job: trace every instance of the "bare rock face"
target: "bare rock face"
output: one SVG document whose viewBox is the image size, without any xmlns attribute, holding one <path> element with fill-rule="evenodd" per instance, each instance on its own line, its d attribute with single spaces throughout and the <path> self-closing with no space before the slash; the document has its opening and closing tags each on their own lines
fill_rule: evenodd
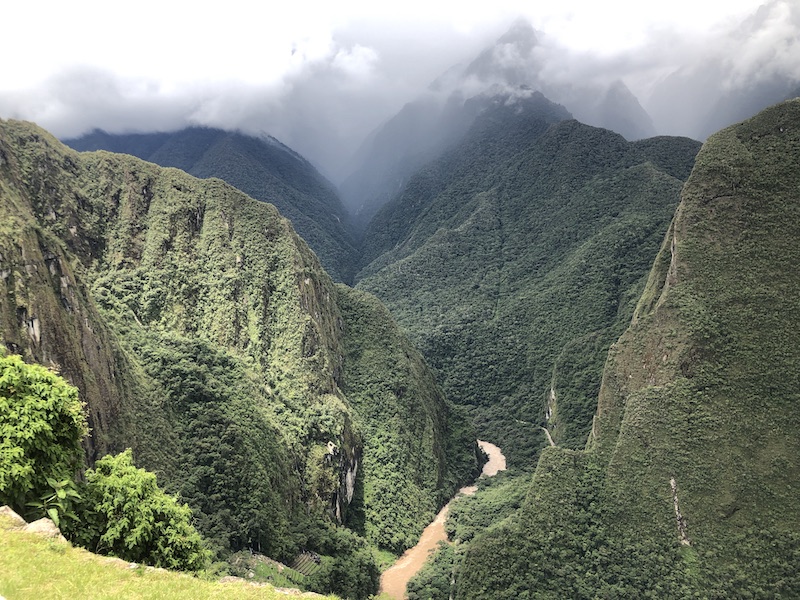
<svg viewBox="0 0 800 600">
<path fill-rule="evenodd" d="M 60 542 L 67 543 L 66 539 L 64 538 L 59 529 L 51 519 L 45 517 L 24 526 L 23 531 L 36 534 L 46 538 L 52 538 Z"/>
<path fill-rule="evenodd" d="M 24 519 L 20 516 L 12 509 L 8 506 L 2 506 L 0 509 L 0 517 L 8 518 L 11 522 L 11 527 L 23 527 L 27 525 Z"/>
</svg>

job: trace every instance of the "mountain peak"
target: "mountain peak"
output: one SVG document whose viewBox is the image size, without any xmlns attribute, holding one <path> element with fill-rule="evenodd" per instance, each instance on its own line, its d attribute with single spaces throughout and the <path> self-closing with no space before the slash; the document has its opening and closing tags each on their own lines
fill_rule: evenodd
<svg viewBox="0 0 800 600">
<path fill-rule="evenodd" d="M 534 47 L 538 44 L 538 39 L 535 30 L 529 21 L 519 16 L 512 24 L 506 33 L 499 38 L 496 45 L 507 44 L 512 44 L 530 51 Z"/>
</svg>

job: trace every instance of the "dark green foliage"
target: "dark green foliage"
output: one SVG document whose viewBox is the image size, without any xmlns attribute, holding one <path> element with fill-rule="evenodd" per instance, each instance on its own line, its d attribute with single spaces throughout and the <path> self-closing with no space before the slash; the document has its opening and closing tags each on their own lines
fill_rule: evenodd
<svg viewBox="0 0 800 600">
<path fill-rule="evenodd" d="M 290 512 L 286 509 L 299 501 L 297 491 L 292 490 L 289 458 L 284 438 L 264 404 L 265 392 L 243 361 L 203 342 L 163 334 L 139 337 L 140 358 L 146 373 L 165 390 L 162 407 L 180 437 L 172 451 L 176 457 L 174 469 L 167 473 L 170 483 L 193 508 L 200 528 L 218 550 L 249 548 L 284 560 L 299 550 L 289 536 Z"/>
<path fill-rule="evenodd" d="M 407 586 L 407 594 L 408 600 L 448 600 L 451 596 L 451 583 L 459 557 L 456 553 L 456 548 L 452 545 L 442 542 L 420 571 L 409 582 Z"/>
<path fill-rule="evenodd" d="M 96 131 L 80 138 L 66 141 L 69 146 L 81 151 L 105 150 L 133 155 L 166 167 L 175 167 L 201 178 L 219 177 L 254 198 L 275 205 L 283 215 L 290 219 L 295 229 L 319 256 L 324 267 L 333 278 L 350 283 L 354 272 L 356 252 L 346 213 L 332 185 L 319 174 L 314 167 L 299 155 L 270 136 L 258 138 L 211 128 L 189 128 L 172 133 L 126 134 L 117 135 Z"/>
<path fill-rule="evenodd" d="M 682 568 L 676 539 L 667 545 L 650 545 L 639 534 L 616 528 L 606 514 L 602 470 L 592 456 L 573 451 L 549 448 L 543 452 L 522 510 L 511 520 L 474 539 L 458 573 L 456 598 L 531 598 L 542 599 L 573 598 L 625 598 L 629 597 L 674 598 L 683 597 Z"/>
<path fill-rule="evenodd" d="M 317 528 L 311 542 L 322 554 L 320 568 L 312 575 L 306 578 L 304 584 L 308 589 L 337 594 L 345 598 L 365 600 L 378 592 L 380 574 L 372 551 L 362 538 L 347 529 L 328 526 L 327 528 Z"/>
<path fill-rule="evenodd" d="M 424 527 L 459 485 L 475 476 L 477 468 L 475 435 L 465 416 L 447 401 L 418 352 L 411 346 L 394 323 L 383 305 L 372 296 L 339 285 L 339 305 L 346 323 L 344 342 L 346 351 L 342 384 L 364 436 L 364 457 L 359 471 L 357 512 L 351 518 L 351 523 L 363 531 L 369 540 L 382 547 L 400 552 L 414 543 Z"/>
<path fill-rule="evenodd" d="M 478 491 L 474 495 L 460 497 L 451 504 L 446 523 L 446 528 L 449 539 L 461 544 L 470 542 L 474 537 L 515 514 L 522 504 L 528 492 L 531 478 L 530 474 L 512 471 L 503 471 L 491 478 L 482 478 L 478 480 Z"/>
<path fill-rule="evenodd" d="M 796 158 L 800 142 L 800 102 L 794 101 L 768 109 L 753 119 L 712 136 L 699 154 L 671 228 L 656 260 L 631 325 L 609 352 L 587 451 L 579 453 L 551 447 L 542 454 L 526 501 L 515 520 L 474 539 L 458 574 L 457 598 L 647 598 L 784 598 L 796 596 L 800 588 L 799 513 L 796 495 L 800 477 L 796 459 L 800 452 L 799 401 L 800 280 L 794 267 L 800 260 L 800 178 Z"/>
<path fill-rule="evenodd" d="M 478 118 L 466 139 L 411 179 L 401 194 L 380 212 L 365 235 L 365 266 L 358 276 L 358 287 L 373 292 L 384 301 L 434 369 L 449 398 L 468 408 L 481 436 L 500 444 L 511 464 L 531 468 L 545 439 L 538 426 L 547 425 L 560 445 L 581 449 L 588 437 L 606 349 L 625 329 L 679 197 L 682 181 L 672 175 L 686 175 L 699 143 L 663 138 L 630 144 L 617 134 L 564 119 L 564 110 L 536 94 L 524 101 L 500 101 Z"/>
<path fill-rule="evenodd" d="M 207 565 L 209 554 L 201 537 L 193 526 L 191 509 L 186 505 L 179 504 L 176 499 L 165 494 L 157 485 L 155 475 L 133 465 L 131 452 L 128 450 L 116 456 L 109 455 L 98 461 L 95 468 L 86 471 L 86 484 L 80 488 L 82 497 L 78 511 L 79 519 L 74 528 L 65 532 L 78 543 L 94 552 L 113 555 L 125 560 L 178 570 L 199 571 Z"/>
<path fill-rule="evenodd" d="M 632 145 L 658 168 L 684 182 L 689 176 L 694 166 L 694 159 L 700 144 L 694 139 L 683 137 L 675 137 L 659 136 L 635 141 Z"/>
<path fill-rule="evenodd" d="M 38 499 L 27 502 L 25 506 L 29 507 L 28 516 L 30 520 L 43 516 L 49 517 L 58 528 L 66 526 L 68 520 L 77 520 L 78 518 L 73 509 L 76 502 L 80 501 L 80 495 L 77 490 L 74 480 L 67 478 L 59 481 L 48 477 L 47 482 L 50 489 L 42 494 Z"/>
<path fill-rule="evenodd" d="M 56 509 L 55 501 L 48 504 L 46 500 L 55 492 L 53 486 L 59 487 L 59 481 L 72 478 L 82 464 L 83 452 L 81 443 L 87 434 L 84 407 L 78 397 L 78 391 L 59 376 L 39 365 L 24 363 L 19 356 L 0 354 L 0 505 L 9 505 L 20 514 L 27 513 L 26 504 L 42 498 L 42 512 L 35 517 L 43 516 L 47 509 Z"/>
</svg>

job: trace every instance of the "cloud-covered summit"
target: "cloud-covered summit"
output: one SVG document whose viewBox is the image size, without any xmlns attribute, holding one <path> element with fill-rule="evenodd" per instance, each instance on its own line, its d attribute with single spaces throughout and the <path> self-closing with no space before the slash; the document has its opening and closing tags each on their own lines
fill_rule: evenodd
<svg viewBox="0 0 800 600">
<path fill-rule="evenodd" d="M 50 7 L 15 2 L 5 10 L 7 46 L 20 50 L 7 57 L 0 80 L 0 117 L 33 120 L 64 138 L 99 128 L 112 132 L 146 132 L 200 125 L 271 134 L 307 157 L 335 181 L 345 176 L 349 159 L 368 133 L 416 98 L 453 65 L 466 65 L 491 47 L 491 61 L 507 64 L 502 79 L 508 82 L 534 78 L 567 105 L 574 87 L 602 88 L 614 96 L 627 90 L 651 114 L 657 132 L 703 136 L 708 130 L 699 126 L 710 115 L 737 116 L 755 105 L 792 92 L 800 80 L 798 4 L 793 0 L 771 0 L 758 9 L 758 0 L 732 0 L 723 8 L 737 17 L 725 20 L 725 13 L 685 0 L 662 5 L 621 0 L 603 4 L 571 0 L 547 8 L 515 0 L 474 7 L 449 7 L 414 1 L 382 5 L 347 2 L 335 6 L 265 8 L 234 0 L 211 11 L 192 6 L 145 0 L 128 14 L 117 14 L 106 6 L 81 0 L 69 5 L 54 2 Z M 577 118 L 593 119 L 573 105 Z M 475 63 L 473 74 L 480 80 L 484 75 Z M 448 75 L 437 82 L 447 89 Z M 529 38 L 531 22 L 537 33 Z"/>
</svg>

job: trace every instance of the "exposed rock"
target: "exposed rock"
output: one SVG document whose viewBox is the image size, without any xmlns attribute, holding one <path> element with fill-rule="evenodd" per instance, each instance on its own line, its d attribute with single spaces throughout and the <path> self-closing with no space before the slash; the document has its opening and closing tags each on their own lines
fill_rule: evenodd
<svg viewBox="0 0 800 600">
<path fill-rule="evenodd" d="M 51 519 L 45 517 L 28 524 L 23 527 L 23 531 L 36 534 L 46 538 L 53 538 L 57 541 L 66 543 L 66 539 L 64 538 L 59 529 Z"/>
<path fill-rule="evenodd" d="M 27 524 L 25 520 L 20 516 L 12 509 L 8 505 L 0 507 L 0 517 L 4 517 L 8 518 L 11 522 L 11 527 L 25 527 Z"/>
<path fill-rule="evenodd" d="M 305 598 L 325 598 L 325 596 L 314 592 L 304 592 L 300 590 L 293 588 L 274 588 L 275 592 L 291 596 L 295 596 Z"/>
</svg>

